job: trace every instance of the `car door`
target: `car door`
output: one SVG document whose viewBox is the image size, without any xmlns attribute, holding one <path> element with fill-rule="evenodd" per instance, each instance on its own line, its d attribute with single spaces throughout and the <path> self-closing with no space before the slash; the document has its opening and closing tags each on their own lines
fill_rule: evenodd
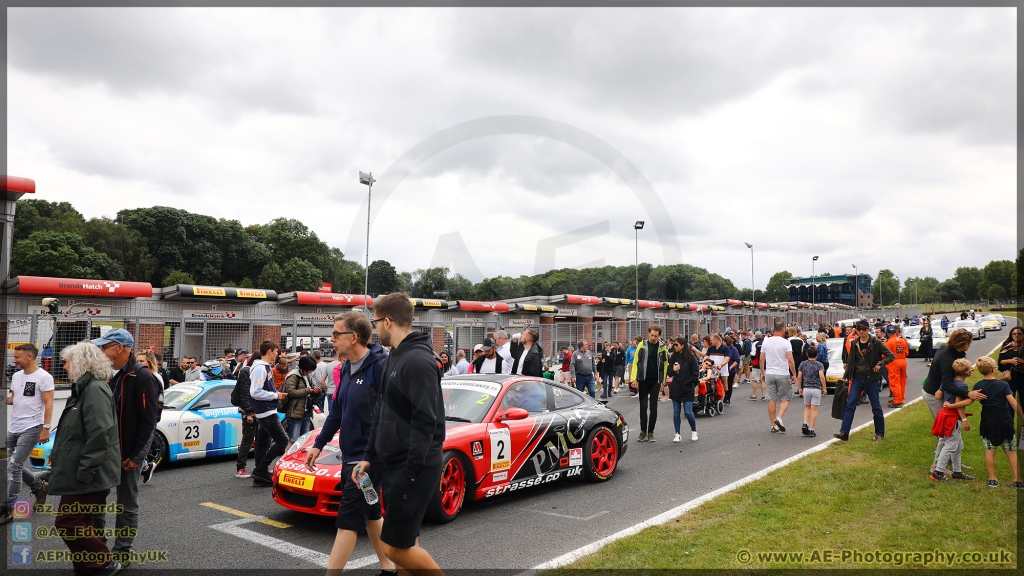
<svg viewBox="0 0 1024 576">
<path fill-rule="evenodd" d="M 506 386 L 495 412 L 495 416 L 513 408 L 523 408 L 529 415 L 526 419 L 492 422 L 487 426 L 488 438 L 486 443 L 492 483 L 517 482 L 537 476 L 549 467 L 545 446 L 552 437 L 557 420 L 551 409 L 550 398 L 543 382 L 538 380 L 525 380 Z"/>
<path fill-rule="evenodd" d="M 195 443 L 200 454 L 195 454 L 193 458 L 237 453 L 240 434 L 241 420 L 237 407 L 231 406 L 230 397 L 233 385 L 216 386 L 207 391 L 195 403 L 189 411 L 189 424 L 185 424 L 186 417 L 182 419 L 184 440 L 183 445 L 187 442 Z"/>
<path fill-rule="evenodd" d="M 590 411 L 586 406 L 586 401 L 582 394 L 573 389 L 551 383 L 555 413 L 560 422 L 558 442 L 559 450 L 559 470 L 566 470 L 569 477 L 582 474 L 583 456 L 583 448 L 589 428 Z"/>
</svg>

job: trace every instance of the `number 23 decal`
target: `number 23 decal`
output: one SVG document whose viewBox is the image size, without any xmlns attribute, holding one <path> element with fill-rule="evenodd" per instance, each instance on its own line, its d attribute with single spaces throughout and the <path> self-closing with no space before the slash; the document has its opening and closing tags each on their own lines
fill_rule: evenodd
<svg viewBox="0 0 1024 576">
<path fill-rule="evenodd" d="M 199 438 L 199 425 L 195 424 L 189 425 L 187 424 L 184 426 L 185 430 L 185 440 L 193 440 Z"/>
</svg>

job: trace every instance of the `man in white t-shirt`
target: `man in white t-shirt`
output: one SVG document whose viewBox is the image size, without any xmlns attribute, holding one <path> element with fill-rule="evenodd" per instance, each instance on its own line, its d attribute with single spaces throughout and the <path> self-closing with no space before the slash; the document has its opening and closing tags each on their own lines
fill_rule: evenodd
<svg viewBox="0 0 1024 576">
<path fill-rule="evenodd" d="M 765 339 L 761 346 L 759 361 L 761 369 L 761 384 L 767 389 L 769 418 L 772 424 L 771 432 L 786 432 L 782 419 L 788 407 L 792 392 L 796 372 L 791 343 L 782 336 L 786 326 L 782 320 L 776 320 L 773 327 L 773 335 Z"/>
<path fill-rule="evenodd" d="M 499 374 L 503 373 L 503 360 L 499 353 L 499 348 L 495 340 L 489 337 L 484 339 L 481 350 L 483 354 L 474 360 L 473 365 L 475 374 Z"/>
<path fill-rule="evenodd" d="M 38 350 L 33 344 L 21 344 L 14 349 L 14 361 L 21 368 L 12 378 L 10 394 L 5 402 L 12 406 L 6 440 L 8 459 L 8 488 L 0 513 L 0 524 L 10 523 L 12 516 L 11 508 L 13 500 L 19 497 L 23 482 L 29 486 L 37 504 L 45 503 L 47 488 L 46 482 L 40 480 L 24 466 L 36 442 L 49 442 L 54 392 L 54 381 L 51 375 L 36 365 Z"/>
</svg>

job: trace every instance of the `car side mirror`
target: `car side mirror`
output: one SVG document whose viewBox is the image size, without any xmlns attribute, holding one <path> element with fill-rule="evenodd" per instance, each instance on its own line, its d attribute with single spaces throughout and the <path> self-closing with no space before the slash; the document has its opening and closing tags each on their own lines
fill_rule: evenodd
<svg viewBox="0 0 1024 576">
<path fill-rule="evenodd" d="M 511 408 L 499 414 L 495 417 L 494 422 L 500 422 L 508 420 L 521 420 L 526 418 L 530 415 L 525 409 L 519 408 Z"/>
<path fill-rule="evenodd" d="M 204 401 L 198 403 L 190 409 L 193 410 L 199 410 L 203 409 L 208 408 L 212 405 L 209 401 Z"/>
</svg>

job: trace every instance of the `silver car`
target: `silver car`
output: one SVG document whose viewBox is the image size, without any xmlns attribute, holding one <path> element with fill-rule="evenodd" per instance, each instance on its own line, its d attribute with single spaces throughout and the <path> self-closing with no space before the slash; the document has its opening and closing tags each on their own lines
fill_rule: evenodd
<svg viewBox="0 0 1024 576">
<path fill-rule="evenodd" d="M 950 329 L 951 332 L 957 329 L 965 329 L 971 334 L 974 339 L 981 339 L 987 337 L 984 329 L 979 323 L 974 320 L 957 320 L 952 325 Z"/>
<path fill-rule="evenodd" d="M 912 326 L 903 331 L 904 337 L 907 341 L 909 346 L 911 355 L 918 354 L 920 347 L 920 326 Z M 948 338 L 946 334 L 940 327 L 933 325 L 932 330 L 932 349 L 933 351 L 947 342 Z"/>
</svg>

